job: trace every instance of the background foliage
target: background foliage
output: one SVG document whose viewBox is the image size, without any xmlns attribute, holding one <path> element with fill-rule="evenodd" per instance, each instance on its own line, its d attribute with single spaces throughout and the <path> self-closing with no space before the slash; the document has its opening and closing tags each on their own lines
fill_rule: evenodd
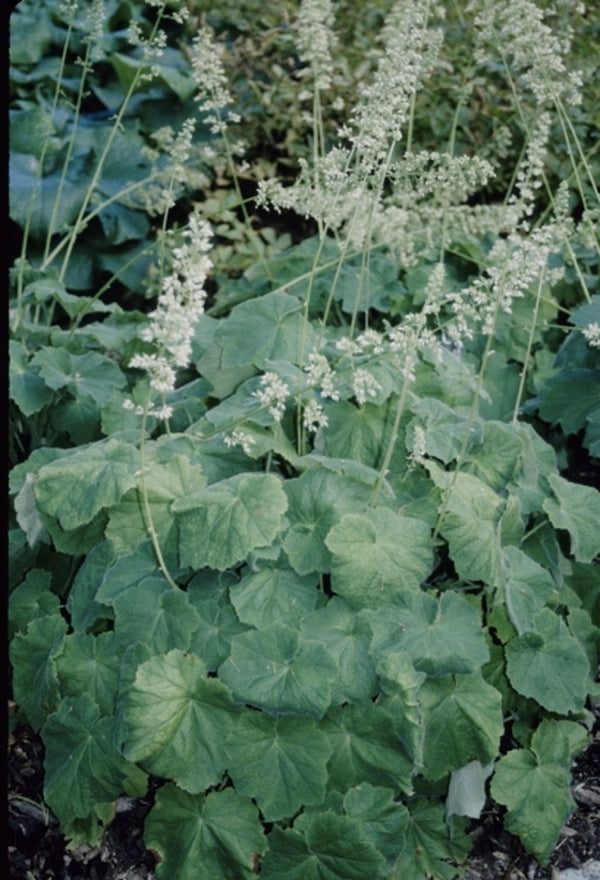
<svg viewBox="0 0 600 880">
<path fill-rule="evenodd" d="M 579 105 L 554 102 L 540 166 L 531 157 L 539 106 L 514 53 L 476 55 L 481 5 L 444 4 L 445 19 L 433 18 L 427 39 L 445 38 L 411 97 L 408 129 L 377 195 L 383 207 L 409 212 L 408 238 L 391 240 L 389 213 L 381 235 L 355 243 L 351 225 L 328 228 L 316 211 L 273 210 L 256 192 L 276 178 L 296 195 L 307 167 L 330 154 L 362 86 L 378 73 L 389 3 L 335 3 L 337 50 L 317 129 L 304 93 L 311 74 L 298 46 L 296 3 L 192 4 L 182 20 L 176 5 L 110 0 L 90 7 L 22 0 L 11 19 L 11 214 L 21 245 L 10 275 L 10 649 L 13 694 L 22 715 L 45 741 L 45 799 L 72 843 L 99 840 L 121 794 L 143 795 L 151 775 L 158 783 L 144 841 L 158 856 L 157 877 L 351 878 L 453 878 L 469 854 L 469 829 L 489 798 L 505 809 L 505 827 L 543 862 L 574 806 L 568 785 L 572 760 L 586 745 L 598 696 L 600 386 L 598 260 L 598 15 L 567 2 L 524 7 L 545 12 L 550 35 L 573 34 L 563 62 L 585 82 Z M 146 332 L 162 285 L 186 247 L 190 214 L 210 223 L 214 234 L 204 314 L 191 327 L 190 356 L 160 403 L 173 411 L 166 421 L 152 404 L 152 377 L 131 365 L 154 350 Z M 237 122 L 215 132 L 194 75 L 195 35 L 206 24 L 222 55 Z M 525 197 L 525 172 L 536 180 L 528 215 L 515 236 L 494 219 Z M 453 178 L 460 158 L 490 162 L 493 176 L 473 164 L 474 184 Z M 187 120 L 194 120 L 194 138 L 182 149 Z"/>
</svg>

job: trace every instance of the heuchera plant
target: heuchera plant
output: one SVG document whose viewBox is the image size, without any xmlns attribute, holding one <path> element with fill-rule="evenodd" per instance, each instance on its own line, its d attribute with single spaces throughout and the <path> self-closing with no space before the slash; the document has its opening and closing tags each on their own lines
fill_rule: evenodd
<svg viewBox="0 0 600 880">
<path fill-rule="evenodd" d="M 312 145 L 295 181 L 261 180 L 257 208 L 243 200 L 241 149 L 231 132 L 242 122 L 214 38 L 173 3 L 96 2 L 83 14 L 77 3 L 23 1 L 13 17 L 12 217 L 23 231 L 23 250 L 12 271 L 11 332 L 12 472 L 10 651 L 14 700 L 45 746 L 45 799 L 71 843 L 98 841 L 121 795 L 143 796 L 153 776 L 156 790 L 143 834 L 160 878 L 302 880 L 451 880 L 469 855 L 469 828 L 490 801 L 503 808 L 505 827 L 544 863 L 573 807 L 569 767 L 588 742 L 599 692 L 595 679 L 600 617 L 600 492 L 568 477 L 572 444 L 593 468 L 600 455 L 600 298 L 596 291 L 598 197 L 590 156 L 573 127 L 581 81 L 568 64 L 569 32 L 553 30 L 541 6 L 522 0 L 469 4 L 474 69 L 463 86 L 448 146 L 438 152 L 418 149 L 418 96 L 443 64 L 444 8 L 428 2 L 386 5 L 381 37 L 343 125 L 333 95 L 345 72 L 331 2 L 303 0 L 293 14 L 299 126 Z M 475 79 L 497 89 L 505 70 L 522 147 L 509 187 L 499 202 L 489 188 L 497 158 L 454 150 Z M 544 159 L 550 137 L 561 137 L 573 162 L 563 184 L 554 185 Z M 310 231 L 293 245 L 265 226 L 298 211 Z M 208 198 L 214 175 L 228 179 L 231 199 Z M 59 32 L 66 50 L 41 60 Z M 86 113 L 86 89 L 107 113 Z M 234 274 L 224 271 L 232 252 L 241 259 Z M 217 229 L 213 211 L 219 199 L 225 220 Z"/>
</svg>

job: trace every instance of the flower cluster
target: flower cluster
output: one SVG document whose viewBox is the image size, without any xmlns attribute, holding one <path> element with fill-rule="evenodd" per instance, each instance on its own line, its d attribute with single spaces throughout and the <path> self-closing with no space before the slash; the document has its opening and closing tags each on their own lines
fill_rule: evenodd
<svg viewBox="0 0 600 880">
<path fill-rule="evenodd" d="M 600 348 L 600 323 L 594 322 L 581 330 L 591 348 Z"/>
<path fill-rule="evenodd" d="M 268 407 L 270 413 L 277 422 L 281 421 L 285 410 L 286 402 L 289 396 L 289 388 L 279 377 L 275 372 L 267 371 L 261 378 L 261 387 L 253 393 L 260 403 Z"/>
<path fill-rule="evenodd" d="M 156 310 L 150 313 L 150 323 L 140 333 L 142 341 L 155 344 L 157 351 L 153 353 L 134 355 L 130 362 L 131 367 L 144 370 L 148 374 L 151 388 L 162 395 L 174 390 L 178 369 L 188 366 L 192 351 L 191 344 L 195 324 L 204 311 L 205 295 L 204 285 L 212 264 L 208 254 L 211 244 L 210 227 L 198 215 L 192 214 L 182 235 L 183 242 L 172 250 L 170 256 L 173 271 L 163 277 Z M 150 414 L 162 418 L 171 416 L 170 406 L 163 406 L 159 410 L 151 409 Z M 126 408 L 137 409 L 130 402 Z"/>
<path fill-rule="evenodd" d="M 337 43 L 333 29 L 333 12 L 331 0 L 301 0 L 296 22 L 298 52 L 301 59 L 308 65 L 298 72 L 301 77 L 312 76 L 314 88 L 320 91 L 330 87 L 333 70 L 332 57 L 332 51 Z"/>
<path fill-rule="evenodd" d="M 227 87 L 227 78 L 220 55 L 220 46 L 214 42 L 210 31 L 203 27 L 192 41 L 191 62 L 193 78 L 197 88 L 195 99 L 199 104 L 200 110 L 207 114 L 206 118 L 213 133 L 224 133 L 228 123 L 239 122 L 240 118 L 238 114 L 230 110 L 225 110 L 232 102 L 232 97 Z"/>
</svg>

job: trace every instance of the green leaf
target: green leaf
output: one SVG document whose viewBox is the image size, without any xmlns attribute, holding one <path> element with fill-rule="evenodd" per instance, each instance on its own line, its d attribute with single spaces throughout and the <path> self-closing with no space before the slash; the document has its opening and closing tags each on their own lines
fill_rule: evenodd
<svg viewBox="0 0 600 880">
<path fill-rule="evenodd" d="M 464 862 L 471 846 L 471 839 L 464 832 L 464 821 L 445 822 L 443 805 L 429 800 L 422 799 L 409 803 L 409 821 L 406 831 L 406 843 L 397 860 L 394 872 L 389 880 L 428 880 L 434 876 L 438 880 L 453 880 L 460 873 L 456 866 Z"/>
<path fill-rule="evenodd" d="M 158 581 L 162 584 L 167 584 L 166 580 L 158 568 L 156 558 L 150 541 L 148 540 L 126 556 L 119 556 L 114 553 L 114 548 L 109 544 L 113 551 L 111 559 L 107 548 L 106 554 L 107 564 L 98 585 L 95 597 L 96 601 L 107 605 L 113 606 L 118 597 L 138 584 Z M 100 559 L 97 564 L 102 564 Z"/>
<path fill-rule="evenodd" d="M 555 587 L 551 574 L 517 547 L 509 546 L 502 551 L 502 560 L 504 584 L 499 596 L 503 596 L 511 622 L 519 635 L 534 628 L 533 621 L 535 613 L 542 609 L 551 597 Z"/>
<path fill-rule="evenodd" d="M 362 407 L 358 407 L 346 401 L 335 402 L 327 407 L 328 425 L 321 430 L 319 451 L 331 457 L 354 460 L 373 468 L 380 468 L 390 437 L 397 405 L 397 398 L 388 400 L 382 407 L 366 402 Z M 403 443 L 398 443 L 391 461 L 389 470 L 391 475 L 406 470 L 406 453 Z"/>
<path fill-rule="evenodd" d="M 548 515 L 555 528 L 568 530 L 571 540 L 571 551 L 576 560 L 582 562 L 591 562 L 600 551 L 600 492 L 593 487 L 572 483 L 557 474 L 550 474 L 547 479 L 556 498 L 546 498 L 543 504 L 543 509 Z"/>
<path fill-rule="evenodd" d="M 441 527 L 441 533 L 448 541 L 452 560 L 460 577 L 467 580 L 480 580 L 490 583 L 496 582 L 500 575 L 500 545 L 498 532 L 502 510 L 502 502 L 498 495 L 482 481 L 470 474 L 446 472 L 432 462 L 427 462 L 427 468 L 435 484 L 443 491 L 445 515 Z"/>
<path fill-rule="evenodd" d="M 24 633 L 17 633 L 10 644 L 9 658 L 13 669 L 12 686 L 15 701 L 25 714 L 32 728 L 38 732 L 48 713 L 54 711 L 59 703 L 59 687 L 56 666 L 56 657 L 63 648 L 68 624 L 59 613 L 50 616 L 39 617 L 31 622 Z"/>
<path fill-rule="evenodd" d="M 240 621 L 260 628 L 279 621 L 285 621 L 289 624 L 298 619 L 308 612 L 314 609 L 320 595 L 318 588 L 318 579 L 313 575 L 301 577 L 292 569 L 278 565 L 273 565 L 244 576 L 237 585 L 230 589 L 231 600 Z"/>
<path fill-rule="evenodd" d="M 412 430 L 417 423 L 424 431 L 425 437 L 425 450 L 426 454 L 447 464 L 458 457 L 470 424 L 469 419 L 465 416 L 459 414 L 454 407 L 450 406 L 438 399 L 430 397 L 423 397 L 416 400 L 410 407 L 411 411 L 418 417 L 409 424 L 408 431 Z M 480 438 L 481 432 L 481 423 L 476 423 L 470 426 L 471 435 L 470 442 Z"/>
<path fill-rule="evenodd" d="M 564 621 L 547 607 L 535 614 L 533 620 L 534 628 L 508 642 L 505 648 L 508 678 L 517 692 L 536 701 L 550 711 L 564 714 L 582 711 L 587 695 L 587 681 L 590 669 L 586 653 L 577 640 L 570 634 Z"/>
<path fill-rule="evenodd" d="M 362 826 L 364 838 L 375 846 L 375 847 L 386 859 L 388 871 L 392 869 L 400 851 L 404 848 L 406 831 L 409 820 L 409 814 L 406 806 L 398 802 L 394 795 L 394 791 L 387 788 L 376 787 L 364 783 L 349 790 L 344 797 L 343 804 L 345 813 L 352 818 L 357 819 Z"/>
<path fill-rule="evenodd" d="M 475 476 L 497 492 L 502 492 L 510 480 L 515 479 L 515 474 L 520 468 L 520 460 L 523 448 L 523 440 L 518 426 L 495 421 L 485 421 L 483 425 L 483 436 L 480 441 L 472 444 L 465 461 L 465 470 Z"/>
<path fill-rule="evenodd" d="M 338 672 L 332 684 L 332 704 L 340 704 L 346 702 L 358 702 L 375 696 L 377 689 L 377 678 L 373 661 L 369 649 L 371 631 L 366 621 L 358 617 L 343 599 L 333 597 L 326 606 L 305 615 L 300 623 L 300 630 L 304 637 L 315 639 L 324 646 L 335 660 Z"/>
<path fill-rule="evenodd" d="M 96 593 L 106 573 L 115 562 L 117 555 L 111 543 L 103 540 L 90 551 L 77 572 L 73 582 L 67 599 L 66 606 L 71 618 L 71 625 L 75 631 L 84 631 L 93 625 L 98 618 L 111 616 L 111 612 L 101 603 L 96 601 Z"/>
<path fill-rule="evenodd" d="M 65 832 L 76 819 L 85 819 L 91 814 L 97 804 L 114 801 L 125 792 L 131 778 L 136 779 L 138 791 L 145 775 L 138 768 L 134 768 L 115 751 L 112 740 L 113 717 L 103 717 L 89 694 L 84 693 L 77 697 L 64 699 L 56 712 L 49 716 L 42 730 L 45 749 L 45 774 L 44 799 L 60 821 Z"/>
<path fill-rule="evenodd" d="M 53 399 L 53 393 L 39 374 L 38 370 L 31 366 L 26 348 L 15 340 L 9 340 L 10 361 L 9 380 L 10 396 L 25 416 L 30 416 L 38 412 Z"/>
<path fill-rule="evenodd" d="M 123 388 L 126 384 L 126 378 L 114 361 L 96 352 L 90 352 L 80 355 L 72 354 L 64 348 L 42 347 L 31 360 L 31 364 L 39 368 L 40 374 L 49 388 L 56 390 L 66 387 L 73 396 L 89 396 L 100 405 L 107 403 L 114 391 Z"/>
<path fill-rule="evenodd" d="M 207 593 L 197 576 L 188 584 L 187 595 L 192 606 L 198 613 L 200 621 L 192 636 L 190 648 L 200 656 L 209 670 L 216 670 L 229 655 L 231 642 L 234 636 L 248 629 L 239 619 L 229 599 L 227 591 L 224 587 Z M 215 585 L 220 586 L 218 579 L 219 575 L 213 572 L 208 572 Z"/>
<path fill-rule="evenodd" d="M 600 374 L 598 370 L 581 368 L 562 371 L 549 378 L 543 390 L 539 413 L 544 420 L 560 425 L 565 433 L 574 434 L 586 426 L 586 417 L 600 406 Z"/>
<path fill-rule="evenodd" d="M 283 515 L 287 507 L 287 499 L 278 478 L 269 474 L 246 474 L 242 473 L 209 486 L 184 498 L 177 498 L 171 508 L 177 519 L 179 530 L 179 548 L 181 564 L 198 569 L 207 566 L 218 569 L 225 569 L 245 559 L 251 550 L 270 544 L 281 528 Z"/>
<path fill-rule="evenodd" d="M 329 763 L 330 784 L 344 793 L 350 787 L 367 782 L 373 785 L 402 790 L 410 794 L 412 790 L 412 776 L 415 770 L 415 758 L 408 733 L 403 727 L 404 718 L 383 707 L 368 701 L 330 709 L 323 722 L 323 728 L 329 737 L 334 750 Z"/>
<path fill-rule="evenodd" d="M 269 849 L 263 863 L 261 874 L 262 880 L 362 880 L 380 877 L 384 861 L 373 845 L 362 838 L 360 822 L 347 816 L 340 816 L 327 812 L 314 816 L 307 822 L 304 835 L 292 829 L 280 830 L 277 826 L 268 837 Z"/>
<path fill-rule="evenodd" d="M 576 806 L 570 793 L 569 778 L 570 751 L 568 737 L 555 736 L 554 723 L 546 719 L 538 728 L 532 737 L 531 748 L 510 751 L 499 760 L 491 784 L 491 794 L 496 801 L 507 807 L 505 826 L 508 831 L 519 837 L 525 849 L 536 857 L 543 865 L 547 862 L 561 830 Z"/>
<path fill-rule="evenodd" d="M 373 632 L 371 650 L 377 662 L 391 652 L 406 651 L 417 669 L 434 676 L 452 673 L 467 673 L 477 671 L 489 658 L 489 653 L 483 632 L 481 617 L 472 605 L 457 593 L 448 590 L 441 595 L 439 600 L 424 592 L 406 591 L 399 595 L 394 605 L 384 605 L 366 615 Z"/>
<path fill-rule="evenodd" d="M 112 715 L 115 710 L 115 700 L 118 686 L 121 655 L 114 632 L 110 631 L 93 636 L 83 633 L 72 633 L 65 638 L 63 649 L 56 662 L 62 692 L 67 696 L 76 697 L 86 693 L 91 697 L 103 715 Z"/>
<path fill-rule="evenodd" d="M 213 342 L 221 348 L 220 365 L 225 369 L 252 364 L 259 369 L 264 369 L 269 361 L 281 360 L 294 364 L 300 363 L 301 352 L 314 348 L 312 328 L 305 321 L 301 301 L 285 293 L 273 292 L 235 306 L 228 317 L 218 323 Z"/>
<path fill-rule="evenodd" d="M 164 655 L 156 655 L 138 667 L 132 687 L 123 697 L 122 711 L 123 719 L 123 753 L 129 760 L 138 762 L 152 774 L 176 779 L 181 788 L 194 794 L 218 783 L 227 766 L 223 742 L 237 720 L 238 712 L 232 701 L 228 690 L 219 680 L 206 678 L 206 669 L 199 657 L 175 649 Z"/>
<path fill-rule="evenodd" d="M 429 679 L 423 685 L 419 693 L 424 715 L 424 774 L 428 779 L 436 780 L 474 760 L 478 760 L 484 765 L 495 759 L 499 751 L 500 738 L 504 730 L 502 707 L 502 698 L 500 692 L 486 682 L 480 674 L 470 674 Z"/>
<path fill-rule="evenodd" d="M 330 530 L 325 542 L 332 555 L 332 589 L 345 598 L 355 609 L 377 607 L 383 603 L 392 603 L 402 590 L 418 589 L 421 582 L 431 571 L 433 560 L 430 527 L 420 520 L 399 515 L 386 508 L 368 510 L 363 514 L 348 514 Z"/>
<path fill-rule="evenodd" d="M 10 627 L 9 636 L 17 631 L 25 632 L 28 626 L 33 620 L 47 616 L 58 616 L 60 612 L 60 599 L 51 589 L 52 575 L 44 569 L 33 568 L 28 571 L 24 581 L 13 590 L 9 597 L 8 618 Z"/>
<path fill-rule="evenodd" d="M 363 483 L 318 466 L 309 469 L 301 477 L 285 481 L 284 487 L 289 503 L 287 516 L 290 523 L 283 545 L 293 567 L 299 575 L 304 575 L 315 571 L 329 572 L 331 564 L 331 555 L 325 544 L 325 539 L 329 531 L 344 515 L 367 505 L 372 490 Z"/>
<path fill-rule="evenodd" d="M 231 690 L 237 702 L 252 704 L 274 714 L 284 713 L 303 714 L 321 718 L 331 703 L 331 686 L 337 672 L 335 661 L 323 645 L 310 638 L 301 638 L 296 630 L 282 623 L 277 623 L 264 628 L 243 633 L 232 639 L 230 656 L 219 669 L 219 677 Z"/>
<path fill-rule="evenodd" d="M 196 880 L 200 877 L 213 878 L 229 877 L 249 880 L 257 874 L 254 869 L 261 854 L 265 852 L 266 844 L 256 807 L 247 799 L 239 796 L 230 788 L 204 796 L 189 794 L 168 783 L 157 791 L 154 805 L 145 821 L 144 842 L 147 848 L 157 853 L 159 860 L 156 870 L 157 880 Z"/>
<path fill-rule="evenodd" d="M 176 498 L 186 496 L 206 487 L 206 479 L 198 466 L 192 464 L 185 456 L 175 455 L 168 464 L 152 464 L 138 487 L 127 492 L 117 504 L 111 508 L 109 519 L 105 534 L 120 554 L 130 552 L 137 546 L 148 538 L 148 513 L 162 549 L 167 546 L 175 548 L 177 539 L 175 520 L 171 510 L 171 504 Z M 142 484 L 147 495 L 148 511 L 144 505 Z"/>
<path fill-rule="evenodd" d="M 64 530 L 71 530 L 88 523 L 103 509 L 117 502 L 136 482 L 135 472 L 139 464 L 139 454 L 134 446 L 110 439 L 77 450 L 45 465 L 39 471 L 34 487 L 37 503 L 42 511 L 56 518 Z"/>
<path fill-rule="evenodd" d="M 293 816 L 302 805 L 315 805 L 323 802 L 327 783 L 327 762 L 331 754 L 331 746 L 326 735 L 317 728 L 314 719 L 292 716 L 274 718 L 264 713 L 245 713 L 224 744 L 228 760 L 228 770 L 237 792 L 255 800 L 265 820 L 269 822 Z"/>
<path fill-rule="evenodd" d="M 192 636 L 201 624 L 201 617 L 190 602 L 186 593 L 172 588 L 163 577 L 143 580 L 120 593 L 114 600 L 115 620 L 115 634 L 118 646 L 125 647 L 136 638 L 142 638 L 155 654 L 167 653 L 173 648 L 187 649 L 191 647 Z"/>
</svg>

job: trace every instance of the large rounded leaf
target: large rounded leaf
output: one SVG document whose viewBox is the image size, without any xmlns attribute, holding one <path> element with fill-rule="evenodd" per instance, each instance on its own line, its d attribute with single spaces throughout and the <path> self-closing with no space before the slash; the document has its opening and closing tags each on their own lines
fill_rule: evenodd
<svg viewBox="0 0 600 880">
<path fill-rule="evenodd" d="M 227 767 L 223 744 L 237 719 L 237 711 L 225 686 L 215 679 L 206 679 L 206 669 L 199 657 L 175 649 L 164 655 L 156 655 L 139 666 L 132 686 L 125 696 L 122 708 L 123 751 L 128 760 L 140 762 L 151 774 L 177 779 L 182 788 L 195 794 L 217 783 Z"/>
<path fill-rule="evenodd" d="M 279 481 L 274 475 L 242 473 L 209 486 L 186 497 L 175 499 L 171 510 L 176 514 L 179 528 L 179 549 L 181 565 L 198 569 L 207 566 L 223 570 L 245 559 L 251 550 L 271 544 L 281 527 L 283 515 L 287 507 L 287 499 Z"/>
</svg>

